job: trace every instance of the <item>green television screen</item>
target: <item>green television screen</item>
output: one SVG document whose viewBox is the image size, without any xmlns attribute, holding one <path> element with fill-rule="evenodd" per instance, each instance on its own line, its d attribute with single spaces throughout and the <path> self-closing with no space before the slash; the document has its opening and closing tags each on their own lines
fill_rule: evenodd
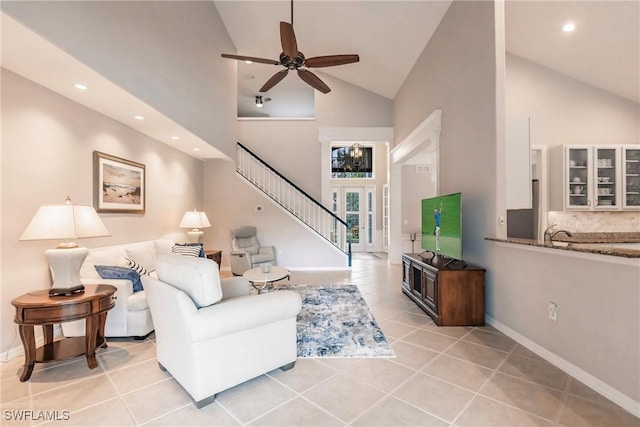
<svg viewBox="0 0 640 427">
<path fill-rule="evenodd" d="M 462 261 L 461 209 L 461 193 L 456 193 L 422 200 L 422 238 L 421 245 L 423 250 L 431 252 L 437 255 L 441 255 Z"/>
</svg>

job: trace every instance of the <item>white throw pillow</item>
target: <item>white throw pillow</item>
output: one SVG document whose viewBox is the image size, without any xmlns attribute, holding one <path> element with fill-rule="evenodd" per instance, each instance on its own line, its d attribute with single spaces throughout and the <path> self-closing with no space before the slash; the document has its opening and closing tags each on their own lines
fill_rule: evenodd
<svg viewBox="0 0 640 427">
<path fill-rule="evenodd" d="M 197 307 L 200 308 L 214 304 L 222 299 L 222 293 L 217 265 L 214 261 L 205 258 L 177 255 L 160 255 L 156 263 L 156 272 L 159 280 L 175 287 L 187 293 Z"/>
<path fill-rule="evenodd" d="M 148 271 L 154 271 L 156 268 L 156 249 L 153 241 L 145 241 L 131 244 L 125 248 L 127 254 L 126 258 L 134 260 Z"/>
</svg>

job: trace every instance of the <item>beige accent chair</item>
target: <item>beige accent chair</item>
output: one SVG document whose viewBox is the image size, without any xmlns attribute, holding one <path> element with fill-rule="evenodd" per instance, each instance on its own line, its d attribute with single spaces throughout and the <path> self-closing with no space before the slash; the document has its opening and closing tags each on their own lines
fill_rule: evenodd
<svg viewBox="0 0 640 427">
<path fill-rule="evenodd" d="M 198 409 L 213 402 L 216 394 L 251 379 L 278 368 L 288 370 L 294 366 L 297 356 L 296 319 L 301 307 L 301 298 L 297 293 L 283 290 L 260 295 L 250 295 L 251 284 L 240 276 L 220 280 L 217 262 L 208 259 L 175 255 L 163 255 L 158 257 L 156 265 L 158 279 L 146 275 L 142 278 L 155 328 L 157 359 L 161 369 L 168 371 L 189 394 Z"/>
<path fill-rule="evenodd" d="M 235 275 L 243 275 L 247 270 L 258 267 L 262 264 L 267 263 L 275 264 L 276 258 L 275 248 L 272 246 L 261 246 L 257 238 L 257 229 L 253 226 L 243 226 L 231 230 L 232 242 L 232 251 L 230 255 L 232 273 Z"/>
</svg>

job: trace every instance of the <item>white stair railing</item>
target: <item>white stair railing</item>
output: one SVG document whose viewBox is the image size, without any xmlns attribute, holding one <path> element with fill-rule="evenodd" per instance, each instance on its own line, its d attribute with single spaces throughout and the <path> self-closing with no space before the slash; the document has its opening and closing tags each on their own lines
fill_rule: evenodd
<svg viewBox="0 0 640 427">
<path fill-rule="evenodd" d="M 236 169 L 237 173 L 294 216 L 347 255 L 351 266 L 350 232 L 346 222 L 337 216 L 257 156 L 241 143 L 237 143 L 237 150 Z"/>
</svg>

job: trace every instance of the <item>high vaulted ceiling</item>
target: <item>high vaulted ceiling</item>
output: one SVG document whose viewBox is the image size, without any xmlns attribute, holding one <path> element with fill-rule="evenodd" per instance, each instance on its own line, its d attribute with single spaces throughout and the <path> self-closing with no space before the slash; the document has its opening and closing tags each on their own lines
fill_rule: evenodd
<svg viewBox="0 0 640 427">
<path fill-rule="evenodd" d="M 633 1 L 533 1 L 505 0 L 506 42 L 507 51 L 635 102 L 639 102 L 640 2 Z M 294 26 L 299 48 L 307 57 L 332 54 L 355 53 L 360 55 L 360 63 L 320 69 L 317 74 L 326 73 L 388 98 L 392 100 L 452 2 L 432 0 L 406 1 L 354 1 L 298 0 L 294 2 Z M 289 0 L 273 1 L 214 1 L 239 55 L 255 56 L 277 60 L 281 51 L 278 22 L 290 20 L 290 4 Z M 245 64 L 239 61 L 239 111 L 241 116 L 279 116 L 312 111 L 314 91 L 292 74 L 265 95 L 274 99 L 261 110 L 256 109 L 254 99 L 263 83 L 282 67 L 262 64 Z M 575 22 L 576 31 L 564 34 L 561 26 L 568 21 Z M 278 108 L 283 104 L 289 105 L 290 110 Z"/>
<path fill-rule="evenodd" d="M 640 50 L 640 1 L 527 1 L 505 0 L 505 10 L 507 51 L 635 102 L 639 102 Z M 394 1 L 386 0 L 331 1 L 327 0 L 297 0 L 294 4 L 294 26 L 300 50 L 308 57 L 344 53 L 358 53 L 361 59 L 359 63 L 322 69 L 316 73 L 321 77 L 328 74 L 388 98 L 393 99 L 445 13 L 451 2 L 434 0 Z M 290 20 L 290 1 L 221 1 L 214 3 L 239 54 L 277 59 L 281 51 L 278 22 Z M 36 47 L 24 49 L 24 42 L 32 37 L 19 34 L 27 28 L 3 25 L 3 66 L 83 103 L 78 95 L 65 94 L 65 88 L 55 87 L 69 71 L 61 66 L 51 67 L 50 54 L 55 54 L 62 62 L 73 67 L 83 67 L 73 58 L 53 52 L 55 46 L 41 40 Z M 265 95 L 272 98 L 261 114 L 276 116 L 290 116 L 292 111 L 305 116 L 313 115 L 313 90 L 294 75 L 291 75 Z M 281 67 L 238 62 L 239 108 L 257 116 L 254 99 L 263 83 Z M 203 141 L 180 140 L 181 147 L 174 141 L 164 141 L 186 152 L 199 145 L 203 148 L 197 157 L 215 157 L 219 155 Z M 126 123 L 158 139 L 147 127 L 155 130 L 179 126 L 166 121 L 162 124 L 142 123 Z M 106 90 L 105 95 L 99 98 L 104 105 L 88 106 L 109 115 L 115 103 L 108 104 L 114 90 Z M 576 23 L 576 31 L 563 34 L 561 27 L 567 20 Z M 46 63 L 39 65 L 23 60 L 27 52 L 31 59 L 39 59 Z M 279 106 L 280 110 L 271 115 L 268 110 Z M 133 116 L 125 111 L 120 111 L 120 115 Z M 117 105 L 131 104 L 120 101 Z"/>
</svg>

